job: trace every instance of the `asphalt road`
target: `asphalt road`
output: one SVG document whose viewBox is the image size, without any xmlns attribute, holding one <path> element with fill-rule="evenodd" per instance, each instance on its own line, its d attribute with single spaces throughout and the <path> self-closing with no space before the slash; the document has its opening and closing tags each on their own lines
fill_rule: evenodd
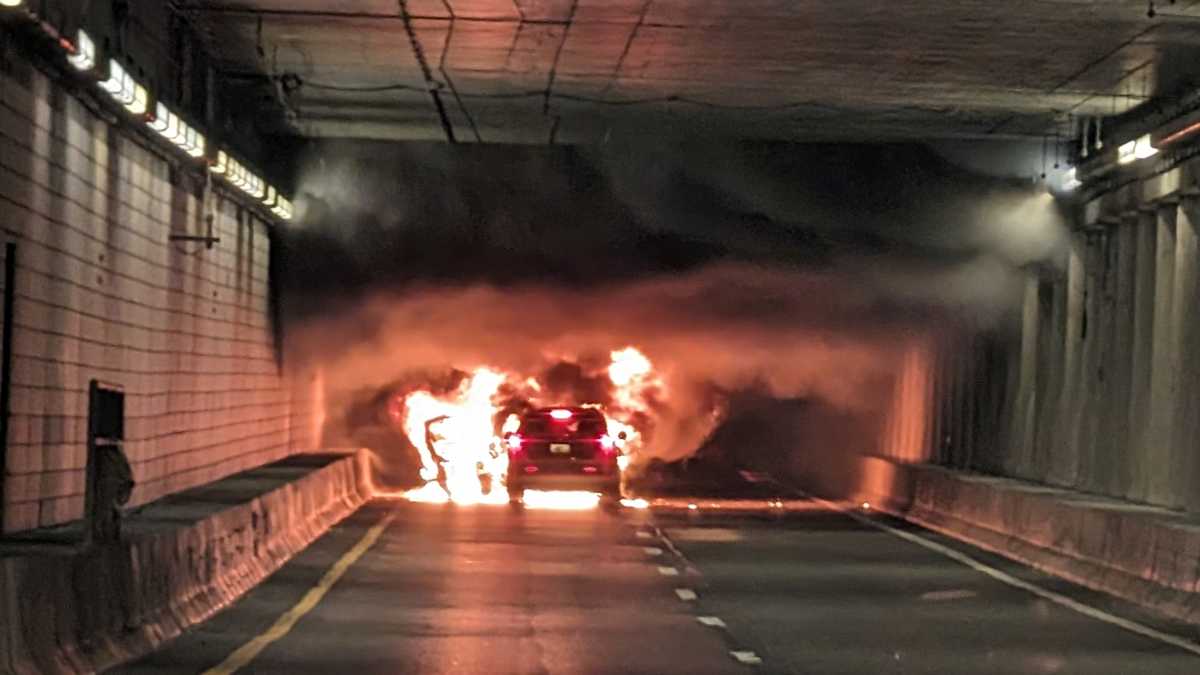
<svg viewBox="0 0 1200 675">
<path fill-rule="evenodd" d="M 685 499 L 658 509 L 531 510 L 500 506 L 459 507 L 378 500 L 342 523 L 228 610 L 119 673 L 198 673 L 218 665 L 247 642 L 264 648 L 235 664 L 245 673 L 581 674 L 838 673 L 977 673 L 1180 674 L 1200 672 L 1200 658 L 1183 649 L 1077 612 L 1001 581 L 928 548 L 815 503 L 789 502 L 782 508 L 715 508 L 706 500 L 689 510 Z M 1099 613 L 1171 635 L 1197 636 L 1193 629 L 1156 620 L 1135 609 L 929 533 L 911 529 L 924 540 L 951 546 L 986 566 L 1079 601 Z M 267 632 L 380 523 L 387 528 L 306 613 L 293 610 L 294 625 L 282 636 Z M 743 485 L 739 497 L 764 497 L 770 490 L 761 485 Z"/>
</svg>

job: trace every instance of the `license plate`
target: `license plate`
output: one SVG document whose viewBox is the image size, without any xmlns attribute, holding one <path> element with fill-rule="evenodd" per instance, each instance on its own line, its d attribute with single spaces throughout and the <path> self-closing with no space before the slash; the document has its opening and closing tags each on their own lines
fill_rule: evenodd
<svg viewBox="0 0 1200 675">
<path fill-rule="evenodd" d="M 566 444 L 552 443 L 549 447 L 551 454 L 570 454 L 571 450 L 571 444 Z"/>
</svg>

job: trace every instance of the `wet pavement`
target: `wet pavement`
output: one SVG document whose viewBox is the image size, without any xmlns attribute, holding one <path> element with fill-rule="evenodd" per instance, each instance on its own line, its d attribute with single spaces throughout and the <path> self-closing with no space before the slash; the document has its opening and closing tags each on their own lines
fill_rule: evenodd
<svg viewBox="0 0 1200 675">
<path fill-rule="evenodd" d="M 1149 637 L 1071 609 L 820 503 L 803 500 L 760 475 L 745 474 L 726 493 L 736 501 L 674 493 L 648 509 L 606 508 L 566 511 L 494 506 L 455 506 L 378 500 L 347 519 L 231 608 L 118 673 L 196 673 L 226 663 L 222 672 L 273 673 L 563 673 L 699 674 L 718 673 L 1102 673 L 1200 673 L 1200 657 L 1155 638 L 1153 634 L 1195 636 L 1194 629 L 1157 620 L 1123 604 L 940 537 L 873 515 L 878 521 L 971 556 L 981 566 L 1068 597 L 1105 617 L 1150 629 Z M 310 593 L 373 528 L 378 538 L 315 603 Z M 268 632 L 285 614 L 293 620 L 286 634 Z M 242 649 L 241 660 L 226 660 L 248 642 L 262 651 Z"/>
</svg>

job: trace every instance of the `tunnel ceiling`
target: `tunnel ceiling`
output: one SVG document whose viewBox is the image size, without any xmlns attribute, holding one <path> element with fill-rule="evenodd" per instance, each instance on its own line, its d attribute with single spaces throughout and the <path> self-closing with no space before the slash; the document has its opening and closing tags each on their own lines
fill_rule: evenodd
<svg viewBox="0 0 1200 675">
<path fill-rule="evenodd" d="M 842 2 L 803 0 L 391 0 L 256 0 L 224 2 L 178 1 L 175 7 L 203 30 L 224 82 L 248 84 L 275 110 L 276 131 L 319 137 L 445 139 L 447 125 L 458 141 L 546 143 L 601 141 L 615 132 L 680 130 L 788 140 L 876 140 L 940 137 L 1007 137 L 1067 133 L 1073 116 L 1118 114 L 1158 95 L 1183 88 L 1200 49 L 1200 2 L 1159 3 L 1157 17 L 1148 18 L 1146 1 L 849 0 Z"/>
</svg>

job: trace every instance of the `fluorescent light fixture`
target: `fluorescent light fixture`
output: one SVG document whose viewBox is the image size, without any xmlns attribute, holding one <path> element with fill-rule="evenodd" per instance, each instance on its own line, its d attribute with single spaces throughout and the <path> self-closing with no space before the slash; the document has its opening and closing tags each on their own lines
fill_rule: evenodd
<svg viewBox="0 0 1200 675">
<path fill-rule="evenodd" d="M 76 52 L 67 58 L 68 62 L 76 69 L 80 71 L 88 71 L 94 68 L 96 64 L 96 50 L 94 42 L 86 32 L 80 29 L 76 41 Z M 1 5 L 5 0 L 0 0 Z"/>
<path fill-rule="evenodd" d="M 1118 149 L 1118 164 L 1127 164 L 1139 159 L 1144 159 L 1155 155 L 1159 152 L 1151 143 L 1149 133 L 1136 139 L 1123 144 Z"/>
<path fill-rule="evenodd" d="M 116 60 L 110 60 L 109 65 L 109 75 L 108 79 L 100 83 L 101 88 L 115 98 L 120 96 L 123 86 L 123 82 L 127 75 L 121 65 Z"/>
<path fill-rule="evenodd" d="M 1127 164 L 1132 162 L 1136 159 L 1134 155 L 1136 141 L 1130 141 L 1118 147 L 1118 164 Z"/>
<path fill-rule="evenodd" d="M 1070 167 L 1063 175 L 1061 181 L 1061 188 L 1065 191 L 1073 191 L 1082 185 L 1081 181 L 1078 180 L 1076 167 Z"/>
<path fill-rule="evenodd" d="M 189 144 L 187 149 L 188 155 L 194 158 L 199 158 L 204 156 L 206 149 L 206 138 L 198 132 L 193 129 L 194 135 L 190 137 Z"/>
<path fill-rule="evenodd" d="M 188 126 L 178 115 L 172 114 L 172 119 L 174 124 L 168 131 L 167 140 L 179 147 L 184 147 L 186 141 Z"/>
<path fill-rule="evenodd" d="M 147 122 L 150 128 L 161 135 L 165 134 L 171 114 L 163 103 L 159 102 L 156 105 L 154 117 Z"/>
<path fill-rule="evenodd" d="M 247 183 L 245 190 L 249 195 L 257 199 L 263 198 L 264 194 L 264 181 L 259 177 L 253 173 L 249 173 Z"/>
<path fill-rule="evenodd" d="M 291 202 L 281 195 L 278 195 L 276 206 L 272 208 L 272 213 L 281 219 L 287 221 L 292 219 L 294 212 Z"/>
<path fill-rule="evenodd" d="M 134 83 L 133 97 L 132 101 L 125 104 L 126 110 L 135 115 L 144 115 L 148 109 L 148 93 L 144 86 Z"/>
<path fill-rule="evenodd" d="M 178 131 L 179 120 L 177 116 L 169 110 L 164 108 L 162 112 L 164 115 L 160 133 L 165 139 L 172 142 Z"/>
<path fill-rule="evenodd" d="M 1150 135 L 1146 134 L 1137 139 L 1134 150 L 1134 155 L 1136 159 L 1144 159 L 1156 155 L 1159 150 L 1152 145 Z"/>
<path fill-rule="evenodd" d="M 245 178 L 246 170 L 238 161 L 230 159 L 229 180 L 232 184 L 240 189 L 244 189 L 245 184 Z"/>
</svg>

